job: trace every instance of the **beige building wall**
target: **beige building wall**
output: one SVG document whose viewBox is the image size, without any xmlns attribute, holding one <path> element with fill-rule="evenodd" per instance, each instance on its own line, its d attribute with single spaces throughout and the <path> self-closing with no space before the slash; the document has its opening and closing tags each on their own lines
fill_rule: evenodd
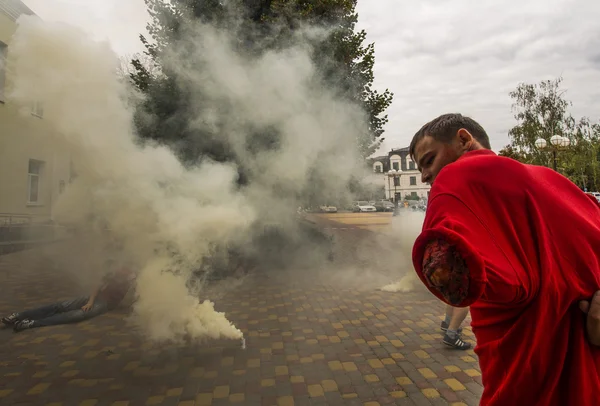
<svg viewBox="0 0 600 406">
<path fill-rule="evenodd" d="M 10 73 L 3 62 L 0 66 L 0 224 L 6 221 L 10 215 L 15 222 L 21 219 L 30 219 L 37 222 L 51 220 L 53 204 L 69 182 L 71 161 L 70 153 L 53 145 L 52 129 L 45 123 L 42 106 L 18 106 L 11 102 L 7 95 L 10 91 Z M 21 2 L 14 0 L 0 0 L 0 45 L 5 56 L 10 53 L 11 38 L 16 28 L 15 20 L 20 13 L 27 13 L 27 9 Z"/>
</svg>

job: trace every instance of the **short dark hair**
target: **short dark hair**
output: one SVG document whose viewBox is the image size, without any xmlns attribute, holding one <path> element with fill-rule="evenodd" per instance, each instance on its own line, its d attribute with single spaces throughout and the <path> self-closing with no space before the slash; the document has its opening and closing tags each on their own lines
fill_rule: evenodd
<svg viewBox="0 0 600 406">
<path fill-rule="evenodd" d="M 409 151 L 411 157 L 414 157 L 414 150 L 418 141 L 422 139 L 426 136 L 430 136 L 438 141 L 447 143 L 451 141 L 459 129 L 466 129 L 484 148 L 491 149 L 489 138 L 486 132 L 481 125 L 474 120 L 457 113 L 451 113 L 442 115 L 425 124 L 414 136 L 410 144 Z"/>
</svg>

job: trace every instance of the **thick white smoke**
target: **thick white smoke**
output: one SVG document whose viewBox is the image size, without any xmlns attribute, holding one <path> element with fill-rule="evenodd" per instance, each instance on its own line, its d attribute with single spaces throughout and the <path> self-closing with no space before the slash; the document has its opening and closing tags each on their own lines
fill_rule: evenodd
<svg viewBox="0 0 600 406">
<path fill-rule="evenodd" d="M 317 164 L 328 180 L 328 186 L 338 194 L 360 162 L 352 145 L 359 131 L 364 131 L 364 116 L 358 108 L 336 100 L 329 91 L 313 86 L 314 67 L 303 47 L 292 48 L 247 61 L 234 52 L 226 35 L 205 26 L 191 27 L 185 50 L 188 64 L 178 63 L 182 49 L 169 49 L 170 68 L 176 69 L 181 81 L 209 100 L 198 100 L 198 118 L 194 125 L 211 126 L 211 118 L 219 117 L 220 111 L 206 108 L 211 103 L 228 106 L 228 123 L 223 134 L 240 156 L 245 156 L 245 139 L 252 129 L 271 126 L 282 134 L 283 140 L 277 152 L 247 157 L 247 166 L 257 174 L 254 183 L 240 191 L 236 186 L 237 169 L 231 165 L 204 161 L 194 168 L 185 168 L 168 148 L 160 146 L 140 146 L 136 143 L 131 90 L 116 74 L 119 61 L 108 45 L 90 40 L 83 32 L 67 25 L 43 22 L 35 17 L 23 16 L 18 22 L 18 29 L 10 45 L 9 68 L 13 78 L 11 100 L 26 107 L 34 100 L 45 104 L 44 120 L 58 133 L 55 142 L 72 151 L 77 177 L 61 197 L 55 209 L 56 221 L 77 225 L 89 224 L 90 217 L 106 225 L 122 244 L 126 257 L 138 266 L 137 293 L 139 297 L 134 308 L 134 319 L 150 339 L 161 341 L 226 337 L 239 338 L 242 334 L 207 302 L 199 303 L 196 292 L 190 293 L 187 284 L 191 274 L 215 246 L 244 238 L 251 225 L 275 220 L 285 223 L 289 212 L 297 204 L 288 197 L 305 187 L 310 169 Z M 287 189 L 284 195 L 277 194 L 282 187 Z"/>
</svg>

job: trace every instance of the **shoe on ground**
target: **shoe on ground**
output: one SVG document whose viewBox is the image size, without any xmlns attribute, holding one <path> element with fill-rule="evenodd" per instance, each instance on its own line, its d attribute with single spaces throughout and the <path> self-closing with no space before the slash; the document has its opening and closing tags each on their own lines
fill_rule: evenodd
<svg viewBox="0 0 600 406">
<path fill-rule="evenodd" d="M 443 339 L 443 343 L 446 345 L 456 349 L 463 350 L 467 350 L 471 348 L 471 344 L 466 342 L 462 340 L 461 336 L 459 333 L 455 338 L 451 338 L 448 334 L 445 334 Z"/>
<path fill-rule="evenodd" d="M 35 321 L 26 319 L 24 320 L 18 321 L 15 323 L 13 328 L 14 332 L 19 332 L 33 327 L 34 322 Z"/>
<path fill-rule="evenodd" d="M 441 324 L 441 329 L 444 333 L 448 330 L 449 324 L 444 321 L 442 321 Z M 461 334 L 463 330 L 463 329 L 461 326 L 458 330 L 458 333 Z"/>
<path fill-rule="evenodd" d="M 17 315 L 18 317 L 17 313 L 12 313 L 11 315 L 4 317 L 1 319 L 0 320 L 4 325 L 9 326 L 13 326 L 18 320 Z"/>
</svg>

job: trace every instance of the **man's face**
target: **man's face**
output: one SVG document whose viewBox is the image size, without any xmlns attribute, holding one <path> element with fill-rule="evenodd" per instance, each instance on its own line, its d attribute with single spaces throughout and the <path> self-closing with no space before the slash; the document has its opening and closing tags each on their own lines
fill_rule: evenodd
<svg viewBox="0 0 600 406">
<path fill-rule="evenodd" d="M 414 151 L 414 158 L 418 168 L 422 175 L 422 182 L 432 185 L 440 170 L 447 165 L 455 161 L 465 152 L 465 148 L 461 145 L 460 140 L 454 140 L 449 143 L 440 142 L 427 135 L 417 142 Z"/>
</svg>

